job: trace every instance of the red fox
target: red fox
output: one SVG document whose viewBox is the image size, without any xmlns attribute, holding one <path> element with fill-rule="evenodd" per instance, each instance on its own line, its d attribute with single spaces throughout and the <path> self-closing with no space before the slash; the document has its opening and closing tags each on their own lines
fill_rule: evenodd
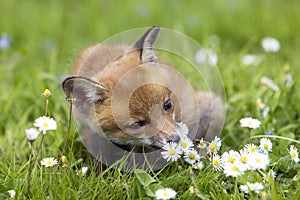
<svg viewBox="0 0 300 200">
<path fill-rule="evenodd" d="M 173 91 L 171 87 L 177 83 L 176 80 L 183 80 L 182 76 L 178 73 L 174 73 L 175 70 L 159 59 L 154 49 L 154 44 L 160 32 L 160 27 L 154 26 L 147 31 L 134 45 L 112 45 L 100 44 L 89 47 L 82 52 L 78 59 L 72 72 L 73 76 L 66 78 L 62 84 L 66 96 L 74 99 L 74 113 L 82 126 L 82 130 L 87 141 L 93 143 L 94 138 L 88 135 L 100 135 L 120 147 L 131 150 L 134 147 L 140 146 L 158 149 L 168 142 L 179 142 L 180 136 L 176 130 L 177 122 L 184 122 L 188 127 L 193 138 L 211 140 L 219 133 L 222 127 L 224 119 L 224 108 L 221 99 L 208 92 L 195 92 L 193 96 L 187 96 L 186 91 L 191 89 L 178 84 Z"/>
</svg>

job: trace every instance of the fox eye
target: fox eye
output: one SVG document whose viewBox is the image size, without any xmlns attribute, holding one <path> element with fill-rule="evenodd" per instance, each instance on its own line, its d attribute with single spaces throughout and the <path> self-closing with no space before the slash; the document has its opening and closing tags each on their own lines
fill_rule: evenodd
<svg viewBox="0 0 300 200">
<path fill-rule="evenodd" d="M 164 103 L 163 108 L 166 112 L 167 111 L 171 109 L 172 109 L 172 103 L 170 99 L 169 99 Z"/>
<path fill-rule="evenodd" d="M 146 124 L 146 121 L 145 120 L 142 120 L 135 122 L 130 125 L 129 128 L 135 130 L 136 130 L 142 127 Z"/>
</svg>

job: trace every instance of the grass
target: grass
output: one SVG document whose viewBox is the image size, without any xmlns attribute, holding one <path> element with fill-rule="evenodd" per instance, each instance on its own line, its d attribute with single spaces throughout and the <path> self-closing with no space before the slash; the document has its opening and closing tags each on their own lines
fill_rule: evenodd
<svg viewBox="0 0 300 200">
<path fill-rule="evenodd" d="M 87 157 L 78 137 L 78 126 L 73 120 L 70 138 L 65 154 L 68 160 L 66 167 L 45 168 L 37 164 L 32 173 L 30 187 L 27 191 L 26 178 L 28 173 L 30 149 L 24 131 L 32 126 L 33 120 L 45 113 L 45 100 L 41 95 L 45 88 L 49 88 L 53 94 L 49 103 L 49 115 L 57 121 L 58 129 L 46 134 L 41 157 L 52 157 L 59 158 L 67 132 L 69 106 L 59 85 L 64 77 L 69 74 L 75 58 L 84 47 L 104 40 L 112 35 L 129 29 L 157 25 L 182 32 L 194 39 L 207 48 L 213 48 L 218 54 L 218 68 L 223 79 L 226 95 L 227 118 L 221 136 L 223 143 L 221 153 L 231 149 L 238 150 L 248 143 L 259 143 L 259 138 L 254 137 L 272 130 L 277 137 L 270 138 L 273 144 L 270 168 L 279 174 L 266 190 L 270 199 L 300 199 L 300 166 L 292 161 L 287 152 L 287 148 L 292 144 L 299 148 L 300 123 L 299 119 L 300 109 L 299 103 L 300 99 L 298 76 L 300 72 L 299 64 L 300 44 L 300 26 L 299 1 L 293 0 L 288 2 L 251 0 L 243 1 L 186 1 L 172 0 L 144 2 L 132 1 L 86 1 L 32 0 L 28 1 L 2 0 L 0 4 L 0 34 L 9 36 L 12 40 L 10 48 L 0 49 L 0 180 L 0 199 L 9 198 L 7 190 L 13 189 L 17 192 L 15 199 L 149 199 L 154 190 L 160 187 L 169 187 L 174 189 L 180 199 L 255 199 L 259 197 L 255 194 L 245 195 L 239 191 L 238 185 L 262 180 L 257 172 L 250 172 L 238 179 L 228 178 L 208 165 L 198 173 L 181 160 L 171 164 L 156 173 L 121 173 L 116 170 L 106 170 L 96 176 L 95 167 L 90 163 L 87 176 L 81 176 L 76 173 L 87 164 Z M 269 35 L 279 39 L 282 48 L 276 53 L 265 53 L 260 44 L 262 38 Z M 239 127 L 239 120 L 247 115 L 262 120 L 261 128 L 252 131 Z M 257 66 L 243 66 L 240 62 L 243 54 L 260 54 L 264 60 Z M 254 103 L 259 96 L 271 108 L 268 117 L 264 119 Z M 275 92 L 261 84 L 260 79 L 264 76 L 271 78 L 281 91 Z M 285 87 L 286 66 L 289 66 L 290 72 L 294 80 L 291 86 Z M 211 46 L 210 37 L 216 34 L 220 39 L 219 45 Z M 194 187 L 194 193 L 189 192 L 190 185 Z M 279 137 L 292 138 L 295 142 Z M 39 145 L 41 137 L 35 143 Z"/>
</svg>

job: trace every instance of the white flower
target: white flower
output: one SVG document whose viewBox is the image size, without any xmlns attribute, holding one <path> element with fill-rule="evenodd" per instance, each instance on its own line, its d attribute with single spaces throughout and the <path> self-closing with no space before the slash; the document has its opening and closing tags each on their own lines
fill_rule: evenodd
<svg viewBox="0 0 300 200">
<path fill-rule="evenodd" d="M 247 153 L 251 153 L 249 154 L 254 153 L 258 152 L 258 147 L 255 145 L 251 143 L 250 144 L 246 144 L 245 149 L 247 152 Z"/>
<path fill-rule="evenodd" d="M 195 162 L 199 161 L 200 157 L 197 151 L 193 149 L 194 150 L 190 150 L 185 153 L 184 158 L 187 163 L 192 164 L 197 163 Z"/>
<path fill-rule="evenodd" d="M 25 131 L 27 139 L 31 141 L 35 140 L 38 136 L 40 133 L 40 131 L 35 128 L 29 128 L 31 129 L 26 129 Z"/>
<path fill-rule="evenodd" d="M 240 162 L 236 162 L 234 163 L 228 163 L 224 164 L 224 171 L 223 171 L 226 176 L 229 177 L 227 176 L 237 177 L 243 174 L 245 170 L 242 168 L 241 167 L 243 166 L 238 163 Z"/>
<path fill-rule="evenodd" d="M 249 193 L 249 190 L 258 194 L 260 191 L 261 190 L 264 188 L 262 184 L 263 183 L 254 182 L 256 183 L 250 183 L 248 181 L 246 185 L 240 185 L 240 190 L 245 193 Z"/>
<path fill-rule="evenodd" d="M 262 153 L 267 153 L 272 151 L 272 144 L 270 140 L 271 139 L 266 138 L 262 138 L 260 141 L 260 147 L 259 145 L 260 149 L 264 152 Z"/>
<path fill-rule="evenodd" d="M 279 91 L 279 87 L 275 84 L 274 83 L 272 80 L 267 77 L 262 77 L 260 80 L 261 84 L 265 85 L 271 89 L 276 92 Z"/>
<path fill-rule="evenodd" d="M 249 170 L 251 168 L 249 160 L 249 152 L 245 149 L 241 149 L 239 153 L 240 153 L 239 161 L 242 169 L 247 170 Z"/>
<path fill-rule="evenodd" d="M 176 193 L 173 189 L 169 188 L 164 188 L 162 189 L 158 189 L 155 193 L 156 199 L 163 199 L 163 200 L 175 198 L 176 197 Z"/>
<path fill-rule="evenodd" d="M 281 46 L 280 47 L 280 42 L 276 39 L 272 37 L 265 37 L 264 39 L 263 37 L 261 44 L 263 48 L 266 52 L 277 52 L 279 51 Z"/>
<path fill-rule="evenodd" d="M 176 130 L 179 135 L 183 136 L 187 136 L 189 132 L 189 127 L 188 129 L 187 125 L 182 122 L 178 123 L 176 123 Z"/>
<path fill-rule="evenodd" d="M 215 136 L 214 140 L 211 141 L 208 146 L 208 152 L 206 153 L 216 153 L 218 152 L 220 148 L 222 143 L 221 139 L 217 136 Z"/>
<path fill-rule="evenodd" d="M 264 108 L 262 113 L 262 117 L 265 119 L 267 117 L 270 110 L 270 106 L 269 108 L 268 106 Z"/>
<path fill-rule="evenodd" d="M 51 118 L 44 116 L 37 118 L 34 123 L 34 126 L 40 129 L 38 130 L 44 133 L 43 134 L 47 133 L 46 132 L 46 131 L 51 130 L 56 130 L 57 128 L 57 124 L 55 120 Z"/>
<path fill-rule="evenodd" d="M 276 172 L 275 172 L 272 170 L 271 170 L 268 172 L 263 174 L 263 179 L 266 184 L 269 184 L 271 178 L 274 179 L 275 179 L 276 175 L 277 176 Z"/>
<path fill-rule="evenodd" d="M 9 190 L 7 191 L 9 194 L 10 198 L 14 198 L 16 194 L 16 191 L 14 190 Z"/>
<path fill-rule="evenodd" d="M 290 145 L 290 149 L 289 147 L 288 151 L 291 157 L 294 161 L 296 163 L 298 163 L 300 160 L 298 154 L 298 150 L 294 145 Z"/>
<path fill-rule="evenodd" d="M 205 49 L 201 49 L 196 52 L 195 57 L 196 62 L 200 64 L 207 63 L 211 66 L 215 66 L 216 65 L 218 60 L 218 56 L 216 52 L 214 50 L 210 49 L 204 50 Z"/>
<path fill-rule="evenodd" d="M 199 160 L 199 161 L 194 164 L 193 167 L 195 169 L 199 169 L 197 170 L 203 169 L 204 165 L 202 161 Z"/>
<path fill-rule="evenodd" d="M 58 164 L 58 162 L 55 158 L 51 157 L 49 158 L 45 158 L 41 160 L 41 165 L 45 166 L 46 167 L 51 167 Z"/>
<path fill-rule="evenodd" d="M 241 127 L 245 127 L 255 129 L 259 128 L 261 123 L 259 120 L 249 117 L 245 118 L 243 118 L 239 121 L 241 125 Z"/>
<path fill-rule="evenodd" d="M 223 168 L 223 163 L 221 158 L 218 154 L 214 154 L 212 160 L 212 165 L 217 171 L 221 171 Z"/>
<path fill-rule="evenodd" d="M 221 157 L 224 164 L 229 163 L 233 164 L 234 163 L 240 160 L 240 154 L 237 152 L 233 150 L 228 151 L 230 152 L 224 152 Z"/>
<path fill-rule="evenodd" d="M 262 99 L 261 98 L 257 98 L 256 101 L 256 106 L 260 109 L 264 109 L 265 105 L 262 101 Z"/>
<path fill-rule="evenodd" d="M 256 66 L 259 65 L 262 61 L 263 60 L 261 56 L 254 55 L 250 54 L 247 54 L 243 56 L 241 60 L 242 65 L 247 66 L 252 65 Z"/>
<path fill-rule="evenodd" d="M 193 142 L 187 137 L 183 137 L 185 138 L 181 138 L 180 142 L 178 144 L 182 151 L 185 152 L 189 151 L 191 147 L 192 148 L 194 146 Z"/>
<path fill-rule="evenodd" d="M 269 164 L 270 162 L 269 156 L 266 154 L 260 153 L 259 152 L 255 153 L 249 154 L 249 158 L 248 156 L 250 166 L 252 170 L 261 169 L 265 170 Z"/>
<path fill-rule="evenodd" d="M 170 162 L 176 161 L 181 156 L 182 152 L 180 148 L 176 143 L 172 142 L 170 143 L 165 144 L 162 148 L 163 150 L 167 150 L 166 151 L 162 151 L 161 154 L 163 157 L 163 158 L 167 160 L 168 163 L 170 159 L 172 161 Z"/>
</svg>

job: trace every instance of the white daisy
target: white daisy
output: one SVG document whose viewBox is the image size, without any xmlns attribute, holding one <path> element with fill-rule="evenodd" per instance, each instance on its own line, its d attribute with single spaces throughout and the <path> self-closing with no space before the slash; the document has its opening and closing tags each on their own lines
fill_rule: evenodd
<svg viewBox="0 0 300 200">
<path fill-rule="evenodd" d="M 158 189 L 155 193 L 156 199 L 161 199 L 165 200 L 168 199 L 172 199 L 176 197 L 176 193 L 173 189 L 169 188 L 165 188 L 161 189 Z"/>
<path fill-rule="evenodd" d="M 199 160 L 199 161 L 196 162 L 193 166 L 194 169 L 200 170 L 204 168 L 204 166 L 203 162 Z"/>
<path fill-rule="evenodd" d="M 249 54 L 247 54 L 243 56 L 241 60 L 241 64 L 245 66 L 253 65 L 255 66 L 259 65 L 262 61 L 263 60 L 262 56 L 255 55 Z"/>
<path fill-rule="evenodd" d="M 250 153 L 255 153 L 259 151 L 257 150 L 259 150 L 257 146 L 252 143 L 248 144 L 245 145 L 245 150 L 246 152 L 252 154 Z"/>
<path fill-rule="evenodd" d="M 218 57 L 217 52 L 213 51 L 215 50 L 210 49 L 204 50 L 205 49 L 201 49 L 196 52 L 195 57 L 196 62 L 200 64 L 207 63 L 211 66 L 215 66 L 216 65 L 218 61 Z"/>
<path fill-rule="evenodd" d="M 260 190 L 264 189 L 263 184 L 261 183 L 256 182 L 254 183 L 250 183 L 248 181 L 246 185 L 240 185 L 240 190 L 245 193 L 249 193 L 249 191 L 250 191 L 254 192 L 258 194 L 260 191 Z"/>
<path fill-rule="evenodd" d="M 290 149 L 289 147 L 288 151 L 291 157 L 294 161 L 296 163 L 298 163 L 300 160 L 298 154 L 298 150 L 294 145 L 290 145 Z"/>
<path fill-rule="evenodd" d="M 188 151 L 187 151 L 184 156 L 185 161 L 190 164 L 193 164 L 197 162 L 198 160 L 199 162 L 200 157 L 197 151 L 193 149 Z"/>
<path fill-rule="evenodd" d="M 187 137 L 182 137 L 179 143 L 178 144 L 182 151 L 185 152 L 189 151 L 194 145 L 192 141 L 192 140 Z"/>
<path fill-rule="evenodd" d="M 38 136 L 40 133 L 40 131 L 35 128 L 29 128 L 31 129 L 26 129 L 25 131 L 27 139 L 31 141 L 35 140 Z"/>
<path fill-rule="evenodd" d="M 272 144 L 270 140 L 271 139 L 266 138 L 262 138 L 260 141 L 260 146 L 259 146 L 263 153 L 267 153 L 272 151 Z"/>
<path fill-rule="evenodd" d="M 46 167 L 51 167 L 58 164 L 58 162 L 55 158 L 51 157 L 49 158 L 45 158 L 41 160 L 41 165 L 45 166 Z"/>
<path fill-rule="evenodd" d="M 241 125 L 241 127 L 248 127 L 246 128 L 256 129 L 260 127 L 261 122 L 259 120 L 249 117 L 245 118 L 243 118 L 239 121 Z"/>
<path fill-rule="evenodd" d="M 264 108 L 262 112 L 262 116 L 264 119 L 268 116 L 270 109 L 270 107 L 268 106 Z"/>
<path fill-rule="evenodd" d="M 163 146 L 162 149 L 166 151 L 162 151 L 161 154 L 163 157 L 163 158 L 167 160 L 168 163 L 170 159 L 172 161 L 170 162 L 176 161 L 181 156 L 182 152 L 180 148 L 176 143 L 172 142 L 170 143 L 168 143 Z"/>
<path fill-rule="evenodd" d="M 249 170 L 251 168 L 249 160 L 249 152 L 245 149 L 241 149 L 239 153 L 240 153 L 239 162 L 241 166 L 241 168 L 245 170 Z"/>
<path fill-rule="evenodd" d="M 271 170 L 268 172 L 263 174 L 263 179 L 266 184 L 269 184 L 271 178 L 274 179 L 275 179 L 276 175 L 277 176 L 276 172 L 275 172 L 272 170 Z"/>
<path fill-rule="evenodd" d="M 249 154 L 248 160 L 249 159 L 250 166 L 252 170 L 261 169 L 265 170 L 269 164 L 270 162 L 269 156 L 266 154 L 260 153 L 259 152 L 255 153 Z"/>
<path fill-rule="evenodd" d="M 208 146 L 208 152 L 206 153 L 216 153 L 218 152 L 220 148 L 222 143 L 221 139 L 217 136 L 215 136 L 214 140 L 211 141 Z"/>
<path fill-rule="evenodd" d="M 40 129 L 38 130 L 44 133 L 43 134 L 47 133 L 46 132 L 46 131 L 51 130 L 56 130 L 57 128 L 57 124 L 55 120 L 51 118 L 44 116 L 37 118 L 34 123 L 34 126 Z"/>
<path fill-rule="evenodd" d="M 256 100 L 256 104 L 257 108 L 262 109 L 264 109 L 265 105 L 262 101 L 262 99 L 261 98 L 257 98 Z"/>
<path fill-rule="evenodd" d="M 264 50 L 269 53 L 270 52 L 277 52 L 279 51 L 281 46 L 280 47 L 280 42 L 275 38 L 268 36 L 270 37 L 267 37 L 263 38 L 261 44 Z"/>
<path fill-rule="evenodd" d="M 262 77 L 260 81 L 261 83 L 271 89 L 276 92 L 279 91 L 279 87 L 275 84 L 274 83 L 272 80 L 267 77 Z"/>
<path fill-rule="evenodd" d="M 234 163 L 240 160 L 240 154 L 237 152 L 233 150 L 228 151 L 230 152 L 224 152 L 221 157 L 224 164 L 229 163 L 233 164 Z"/>
<path fill-rule="evenodd" d="M 14 198 L 16 194 L 16 191 L 14 190 L 9 190 L 7 191 L 10 197 L 10 198 Z"/>
<path fill-rule="evenodd" d="M 214 168 L 218 171 L 221 171 L 223 168 L 223 163 L 221 158 L 218 154 L 214 154 L 212 158 L 212 163 L 211 163 Z"/>
<path fill-rule="evenodd" d="M 243 174 L 245 170 L 241 169 L 241 167 L 238 162 L 234 162 L 236 163 L 228 163 L 224 164 L 224 171 L 223 171 L 226 176 L 229 177 L 227 176 L 237 177 Z"/>
</svg>

